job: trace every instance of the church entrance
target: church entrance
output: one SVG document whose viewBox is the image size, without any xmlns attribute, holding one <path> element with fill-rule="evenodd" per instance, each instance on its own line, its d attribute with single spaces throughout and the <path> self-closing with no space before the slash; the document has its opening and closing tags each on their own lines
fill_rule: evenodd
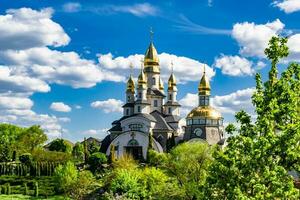
<svg viewBox="0 0 300 200">
<path fill-rule="evenodd" d="M 134 159 L 139 160 L 143 160 L 143 157 L 142 146 L 125 146 L 125 148 L 126 154 L 127 154 L 131 155 Z"/>
</svg>

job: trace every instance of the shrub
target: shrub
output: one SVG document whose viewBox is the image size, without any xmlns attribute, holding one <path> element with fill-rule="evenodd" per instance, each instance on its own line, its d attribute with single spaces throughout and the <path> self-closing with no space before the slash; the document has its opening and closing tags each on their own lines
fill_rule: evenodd
<svg viewBox="0 0 300 200">
<path fill-rule="evenodd" d="M 55 187 L 58 192 L 64 193 L 68 193 L 72 187 L 76 182 L 78 177 L 78 171 L 73 163 L 69 161 L 64 165 L 59 165 L 55 170 L 54 177 L 56 185 L 56 187 Z"/>
<path fill-rule="evenodd" d="M 70 192 L 70 196 L 75 199 L 82 199 L 84 195 L 88 194 L 89 193 L 94 190 L 96 186 L 95 182 L 96 183 L 95 179 L 93 175 L 90 171 L 81 171 L 78 176 L 78 178 L 76 182 L 72 186 Z"/>
<path fill-rule="evenodd" d="M 29 166 L 30 165 L 32 164 L 32 159 L 33 161 L 32 156 L 30 153 L 25 153 L 19 156 L 19 160 L 20 162 L 25 164 Z"/>
<path fill-rule="evenodd" d="M 105 154 L 98 152 L 94 153 L 89 157 L 88 163 L 90 166 L 90 170 L 93 172 L 95 172 L 101 169 L 102 169 L 102 164 L 107 163 L 108 160 Z"/>
<path fill-rule="evenodd" d="M 50 151 L 45 150 L 41 148 L 40 148 L 32 151 L 32 156 L 34 161 L 41 162 L 45 161 L 50 162 L 55 162 L 66 163 L 66 162 L 71 160 L 72 158 L 72 156 L 70 154 L 62 152 Z"/>
<path fill-rule="evenodd" d="M 56 151 L 60 152 L 71 153 L 72 151 L 72 145 L 67 141 L 63 139 L 56 139 L 54 140 L 49 144 L 48 149 L 51 151 Z"/>
<path fill-rule="evenodd" d="M 120 169 L 133 169 L 138 167 L 137 162 L 137 161 L 133 159 L 133 157 L 129 154 L 123 154 L 121 157 L 113 162 L 113 167 L 117 169 L 119 168 Z"/>
<path fill-rule="evenodd" d="M 154 150 L 149 150 L 147 156 L 147 160 L 149 165 L 154 166 L 162 166 L 167 160 L 167 155 L 164 153 L 160 153 Z"/>
</svg>

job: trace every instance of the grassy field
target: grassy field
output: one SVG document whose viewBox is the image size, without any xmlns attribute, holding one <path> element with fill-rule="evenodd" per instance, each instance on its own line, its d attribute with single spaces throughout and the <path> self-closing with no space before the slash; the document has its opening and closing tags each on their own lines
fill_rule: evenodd
<svg viewBox="0 0 300 200">
<path fill-rule="evenodd" d="M 55 196 L 46 198 L 34 197 L 22 195 L 0 195 L 0 199 L 3 200 L 41 200 L 45 199 L 52 200 L 71 200 L 71 199 L 63 197 L 64 196 Z"/>
</svg>

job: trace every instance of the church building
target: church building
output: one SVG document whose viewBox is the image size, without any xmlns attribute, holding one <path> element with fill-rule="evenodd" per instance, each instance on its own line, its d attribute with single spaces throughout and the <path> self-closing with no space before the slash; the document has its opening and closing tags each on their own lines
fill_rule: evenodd
<svg viewBox="0 0 300 200">
<path fill-rule="evenodd" d="M 205 73 L 202 78 L 199 85 L 199 106 L 191 111 L 186 118 L 186 126 L 182 126 L 180 122 L 180 105 L 177 100 L 177 83 L 173 70 L 169 77 L 167 91 L 165 91 L 163 81 L 160 74 L 160 68 L 158 54 L 152 40 L 151 41 L 141 64 L 141 69 L 136 84 L 131 73 L 128 79 L 126 90 L 126 102 L 123 106 L 123 116 L 119 119 L 113 122 L 112 126 L 109 130 L 110 134 L 103 139 L 100 151 L 109 155 L 113 153 L 117 159 L 125 154 L 131 154 L 135 159 L 146 160 L 150 137 L 152 141 L 151 147 L 158 152 L 165 152 L 170 149 L 170 144 L 175 145 L 175 140 L 178 144 L 178 140 L 189 141 L 199 140 L 206 141 L 210 144 L 217 144 L 223 137 L 223 119 L 218 111 L 210 106 L 210 85 Z"/>
</svg>

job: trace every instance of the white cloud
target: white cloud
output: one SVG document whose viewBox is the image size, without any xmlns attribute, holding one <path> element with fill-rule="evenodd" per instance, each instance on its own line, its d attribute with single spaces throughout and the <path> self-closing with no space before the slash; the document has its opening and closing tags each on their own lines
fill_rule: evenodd
<svg viewBox="0 0 300 200">
<path fill-rule="evenodd" d="M 69 85 L 75 88 L 87 88 L 95 86 L 95 84 L 104 80 L 113 81 L 124 81 L 125 79 L 121 75 L 117 75 L 113 72 L 105 69 L 101 69 L 98 65 L 91 60 L 84 59 L 79 56 L 76 52 L 61 52 L 56 50 L 52 50 L 46 47 L 42 47 L 40 48 L 32 48 L 18 51 L 10 50 L 0 52 L 0 61 L 2 61 L 9 65 L 18 66 L 16 73 L 23 69 L 22 73 L 26 73 L 28 75 L 33 76 L 50 83 L 55 83 L 65 85 Z"/>
<path fill-rule="evenodd" d="M 36 78 L 32 78 L 25 75 L 19 74 L 14 74 L 14 70 L 8 67 L 4 66 L 0 66 L 0 92 L 14 91 L 15 92 L 49 92 L 50 88 L 48 84 L 41 80 Z"/>
<path fill-rule="evenodd" d="M 10 96 L 2 96 L 1 94 L 0 99 L 0 109 L 17 109 L 24 110 L 31 109 L 32 105 L 33 107 L 33 103 L 30 99 L 26 97 Z"/>
<path fill-rule="evenodd" d="M 242 109 L 250 113 L 254 113 L 254 107 L 253 107 L 251 98 L 255 90 L 254 88 L 245 88 L 247 89 L 238 90 L 235 92 L 231 93 L 227 95 L 219 96 L 218 95 L 213 97 L 212 101 L 213 105 L 219 109 L 223 113 L 229 113 L 233 114 L 241 110 Z"/>
<path fill-rule="evenodd" d="M 252 75 L 254 72 L 254 70 L 252 68 L 253 63 L 245 58 L 238 56 L 232 56 L 222 55 L 222 56 L 216 59 L 214 64 L 216 67 L 221 69 L 222 73 L 227 75 L 236 76 Z"/>
<path fill-rule="evenodd" d="M 51 109 L 58 112 L 70 112 L 72 110 L 70 106 L 67 105 L 62 102 L 54 102 L 50 105 L 50 109 Z"/>
<path fill-rule="evenodd" d="M 18 9 L 10 9 L 6 11 L 6 15 L 0 15 L 0 49 L 24 49 L 34 47 L 39 47 L 48 45 L 58 47 L 69 43 L 70 39 L 61 26 L 53 21 L 51 19 L 53 12 L 52 8 L 46 8 L 39 11 L 33 10 L 29 8 L 22 8 Z"/>
<path fill-rule="evenodd" d="M 70 122 L 72 120 L 70 118 L 66 117 L 62 117 L 58 118 L 59 121 L 64 122 L 67 123 L 65 122 Z"/>
<path fill-rule="evenodd" d="M 252 114 L 252 116 L 254 112 L 254 108 L 252 104 L 251 97 L 253 93 L 256 90 L 253 88 L 245 88 L 247 89 L 238 90 L 234 92 L 227 95 L 219 96 L 215 96 L 211 98 L 211 102 L 212 106 L 216 107 L 221 113 L 226 114 L 233 114 L 241 110 L 242 109 Z M 188 93 L 178 102 L 182 105 L 182 114 L 185 115 L 189 113 L 194 107 L 198 106 L 198 94 L 194 94 Z"/>
<path fill-rule="evenodd" d="M 81 10 L 81 4 L 76 2 L 71 2 L 67 3 L 63 4 L 63 5 L 62 7 L 64 12 L 72 13 L 77 12 Z"/>
<path fill-rule="evenodd" d="M 104 129 L 96 129 L 98 130 L 94 129 L 91 129 L 84 131 L 83 132 L 84 135 L 95 137 L 95 136 L 100 138 L 101 139 L 108 135 L 108 132 L 106 132 L 110 129 L 106 128 L 102 128 Z"/>
<path fill-rule="evenodd" d="M 284 27 L 284 24 L 278 19 L 274 20 L 276 21 L 265 23 L 267 24 L 258 24 L 246 22 L 240 23 L 238 23 L 233 26 L 232 35 L 233 38 L 236 39 L 240 46 L 240 53 L 245 56 L 250 56 L 265 57 L 264 53 L 264 49 L 267 47 L 268 43 L 272 36 L 274 36 L 282 31 Z"/>
<path fill-rule="evenodd" d="M 174 64 L 174 72 L 176 77 L 179 82 L 199 81 L 203 73 L 204 64 L 196 60 L 186 57 L 182 56 L 178 56 L 171 54 L 166 53 L 159 54 L 160 61 L 161 75 L 164 81 L 167 81 L 170 75 L 171 71 L 171 64 L 172 60 Z M 124 81 L 125 79 L 124 73 L 125 75 L 129 75 L 130 64 L 131 62 L 136 70 L 136 74 L 138 74 L 140 70 L 140 61 L 143 57 L 143 55 L 137 54 L 126 57 L 119 56 L 114 58 L 112 54 L 108 53 L 109 54 L 98 54 L 99 59 L 100 67 L 108 71 L 112 71 L 120 76 L 123 76 Z M 214 70 L 206 64 L 206 73 L 209 79 L 212 78 L 215 74 Z"/>
<path fill-rule="evenodd" d="M 122 112 L 122 108 L 123 102 L 121 100 L 113 99 L 107 99 L 109 100 L 100 101 L 96 101 L 91 103 L 91 107 L 96 108 L 102 110 L 106 113 L 117 112 Z"/>
<path fill-rule="evenodd" d="M 283 10 L 286 13 L 292 13 L 300 10 L 300 0 L 281 0 L 279 1 L 274 1 L 273 5 L 279 8 L 281 9 L 279 10 Z"/>
</svg>

